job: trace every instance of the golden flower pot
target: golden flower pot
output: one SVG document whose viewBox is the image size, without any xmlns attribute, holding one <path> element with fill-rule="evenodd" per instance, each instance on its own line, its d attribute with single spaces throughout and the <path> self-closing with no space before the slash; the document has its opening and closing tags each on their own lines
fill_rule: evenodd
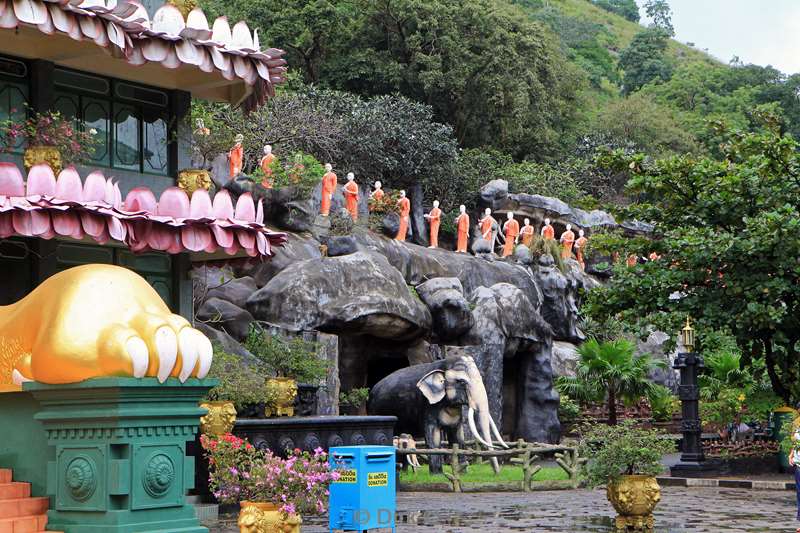
<svg viewBox="0 0 800 533">
<path fill-rule="evenodd" d="M 268 378 L 266 382 L 267 388 L 270 392 L 270 395 L 275 399 L 266 405 L 265 412 L 266 417 L 281 416 L 294 416 L 294 401 L 297 395 L 297 384 L 295 379 L 291 378 L 278 377 L 280 378 Z"/>
<path fill-rule="evenodd" d="M 200 429 L 203 434 L 214 437 L 218 437 L 231 432 L 235 422 L 237 413 L 234 406 L 233 402 L 227 401 L 205 401 L 200 403 L 200 407 L 208 409 L 208 413 L 200 418 Z"/>
<path fill-rule="evenodd" d="M 62 169 L 62 161 L 60 152 L 56 147 L 50 146 L 39 145 L 26 148 L 24 152 L 23 161 L 24 166 L 27 173 L 35 164 L 44 163 L 48 164 L 57 176 Z"/>
<path fill-rule="evenodd" d="M 179 172 L 177 181 L 178 187 L 184 190 L 190 197 L 197 190 L 202 189 L 207 191 L 210 190 L 212 182 L 209 171 L 202 169 L 187 169 Z"/>
<path fill-rule="evenodd" d="M 643 475 L 629 475 L 621 477 L 618 481 L 607 484 L 607 498 L 617 512 L 616 526 L 619 531 L 628 528 L 633 528 L 639 530 L 652 530 L 654 526 L 653 511 L 661 498 L 660 487 L 655 477 Z"/>
<path fill-rule="evenodd" d="M 289 515 L 284 519 L 283 514 L 275 504 L 243 501 L 240 504 L 240 511 L 238 519 L 238 524 L 240 533 L 300 533 L 300 527 L 302 520 L 300 516 L 296 514 Z"/>
</svg>

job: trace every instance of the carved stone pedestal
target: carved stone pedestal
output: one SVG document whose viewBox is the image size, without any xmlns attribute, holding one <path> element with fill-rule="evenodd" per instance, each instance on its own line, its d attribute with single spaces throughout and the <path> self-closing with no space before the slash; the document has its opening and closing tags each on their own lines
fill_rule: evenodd
<svg viewBox="0 0 800 533">
<path fill-rule="evenodd" d="M 48 528 L 69 533 L 208 533 L 196 518 L 194 508 L 185 502 L 186 492 L 194 486 L 194 458 L 186 456 L 186 442 L 194 440 L 200 418 L 205 412 L 197 404 L 216 381 L 191 379 L 183 384 L 172 377 L 163 385 L 154 378 L 103 378 L 67 385 L 25 384 L 24 391 L 39 408 L 29 424 L 40 427 L 35 431 L 46 438 L 47 452 L 45 457 L 25 457 L 24 462 L 36 461 L 46 469 L 46 494 L 52 497 L 48 519 Z M 31 450 L 37 450 L 40 443 L 36 443 Z"/>
</svg>

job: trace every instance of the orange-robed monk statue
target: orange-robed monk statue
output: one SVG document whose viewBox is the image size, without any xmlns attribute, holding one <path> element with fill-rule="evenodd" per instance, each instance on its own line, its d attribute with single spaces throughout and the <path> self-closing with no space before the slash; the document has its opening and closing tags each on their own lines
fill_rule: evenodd
<svg viewBox="0 0 800 533">
<path fill-rule="evenodd" d="M 561 235 L 560 240 L 562 247 L 562 259 L 568 259 L 572 257 L 572 248 L 575 241 L 575 235 L 571 228 L 571 224 L 566 224 L 566 231 Z"/>
<path fill-rule="evenodd" d="M 381 181 L 376 181 L 374 185 L 374 190 L 370 195 L 370 197 L 376 200 L 380 200 L 384 197 L 385 193 L 382 189 L 382 185 Z"/>
<path fill-rule="evenodd" d="M 503 250 L 502 257 L 507 257 L 512 255 L 519 236 L 520 230 L 519 223 L 514 218 L 513 212 L 509 212 L 507 215 L 507 220 L 504 224 L 503 229 L 505 232 L 505 244 Z"/>
<path fill-rule="evenodd" d="M 243 148 L 242 143 L 245 137 L 241 134 L 237 134 L 235 138 L 235 144 L 231 149 L 228 154 L 230 170 L 230 177 L 234 178 L 242 172 L 243 156 Z"/>
<path fill-rule="evenodd" d="M 321 201 L 320 214 L 324 216 L 328 216 L 330 211 L 332 197 L 335 191 L 337 183 L 337 175 L 333 173 L 331 164 L 327 163 L 325 166 L 326 173 L 323 175 L 322 180 Z"/>
<path fill-rule="evenodd" d="M 493 247 L 493 228 L 497 225 L 497 221 L 491 216 L 491 208 L 486 208 L 484 212 L 484 217 L 479 220 L 479 225 L 481 233 L 483 239 L 488 241 Z"/>
<path fill-rule="evenodd" d="M 457 226 L 457 246 L 456 253 L 466 253 L 468 244 L 468 236 L 470 224 L 469 216 L 466 212 L 466 208 L 464 205 L 460 205 L 459 209 L 460 213 L 458 217 L 454 220 Z"/>
<path fill-rule="evenodd" d="M 352 217 L 353 221 L 357 221 L 358 217 L 358 210 L 359 190 L 358 186 L 354 180 L 354 174 L 351 172 L 347 174 L 347 182 L 343 188 L 345 198 L 346 208 Z"/>
<path fill-rule="evenodd" d="M 585 270 L 584 252 L 586 244 L 588 243 L 588 239 L 584 235 L 584 230 L 579 230 L 578 239 L 575 241 L 574 248 L 577 261 L 580 264 L 581 268 Z"/>
<path fill-rule="evenodd" d="M 401 241 L 405 241 L 408 229 L 410 210 L 410 201 L 406 196 L 405 190 L 400 190 L 400 198 L 398 201 L 400 219 L 399 230 L 395 240 Z"/>
<path fill-rule="evenodd" d="M 442 212 L 439 208 L 439 200 L 434 200 L 432 209 L 429 214 L 425 214 L 424 217 L 430 222 L 430 244 L 429 248 L 438 248 L 438 236 Z"/>
<path fill-rule="evenodd" d="M 535 230 L 533 226 L 530 224 L 530 220 L 527 218 L 524 219 L 524 224 L 520 231 L 520 236 L 522 244 L 526 246 L 530 246 L 532 242 Z"/>
<path fill-rule="evenodd" d="M 541 236 L 546 240 L 554 240 L 554 229 L 549 218 L 544 218 L 544 225 L 541 231 Z"/>
<path fill-rule="evenodd" d="M 259 165 L 264 175 L 262 179 L 261 185 L 267 189 L 273 189 L 273 183 L 272 176 L 273 172 L 272 165 L 276 158 L 272 151 L 271 145 L 264 145 L 263 150 L 264 156 L 260 159 Z"/>
</svg>

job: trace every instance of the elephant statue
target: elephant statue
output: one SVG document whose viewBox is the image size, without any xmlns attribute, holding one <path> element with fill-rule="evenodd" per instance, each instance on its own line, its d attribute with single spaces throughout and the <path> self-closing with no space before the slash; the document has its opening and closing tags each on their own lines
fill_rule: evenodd
<svg viewBox="0 0 800 533">
<path fill-rule="evenodd" d="M 370 415 L 392 415 L 398 418 L 396 433 L 425 434 L 426 447 L 431 448 L 440 448 L 442 432 L 446 432 L 448 441 L 464 447 L 464 407 L 467 407 L 466 422 L 473 436 L 483 445 L 490 449 L 495 448 L 492 435 L 503 446 L 508 448 L 490 414 L 487 393 L 478 368 L 471 356 L 458 356 L 400 369 L 382 379 L 371 389 L 367 409 Z M 442 473 L 442 456 L 432 455 L 429 462 L 430 473 Z"/>
</svg>

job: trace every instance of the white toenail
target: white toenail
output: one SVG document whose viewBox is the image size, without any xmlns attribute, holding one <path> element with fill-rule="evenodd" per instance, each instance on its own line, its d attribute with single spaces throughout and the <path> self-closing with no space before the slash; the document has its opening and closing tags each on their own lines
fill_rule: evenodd
<svg viewBox="0 0 800 533">
<path fill-rule="evenodd" d="M 197 347 L 199 358 L 197 377 L 201 379 L 206 377 L 210 369 L 213 356 L 213 348 L 209 339 L 205 335 L 198 331 Z"/>
<path fill-rule="evenodd" d="M 131 358 L 133 370 L 133 376 L 136 378 L 141 378 L 145 375 L 148 366 L 149 352 L 145 342 L 140 337 L 131 337 L 126 343 L 126 349 L 129 356 Z"/>
<path fill-rule="evenodd" d="M 14 369 L 12 372 L 12 381 L 14 385 L 20 386 L 24 383 L 34 381 L 30 379 L 23 376 L 18 370 Z"/>
<path fill-rule="evenodd" d="M 197 343 L 198 345 L 197 337 L 191 328 L 185 327 L 180 332 L 178 336 L 178 342 L 182 363 L 179 379 L 182 383 L 186 381 L 191 374 L 197 364 L 198 356 Z"/>
<path fill-rule="evenodd" d="M 173 330 L 167 326 L 163 326 L 155 332 L 155 342 L 159 363 L 157 374 L 158 381 L 162 383 L 168 378 L 174 367 L 176 362 L 178 349 L 176 336 Z"/>
</svg>

